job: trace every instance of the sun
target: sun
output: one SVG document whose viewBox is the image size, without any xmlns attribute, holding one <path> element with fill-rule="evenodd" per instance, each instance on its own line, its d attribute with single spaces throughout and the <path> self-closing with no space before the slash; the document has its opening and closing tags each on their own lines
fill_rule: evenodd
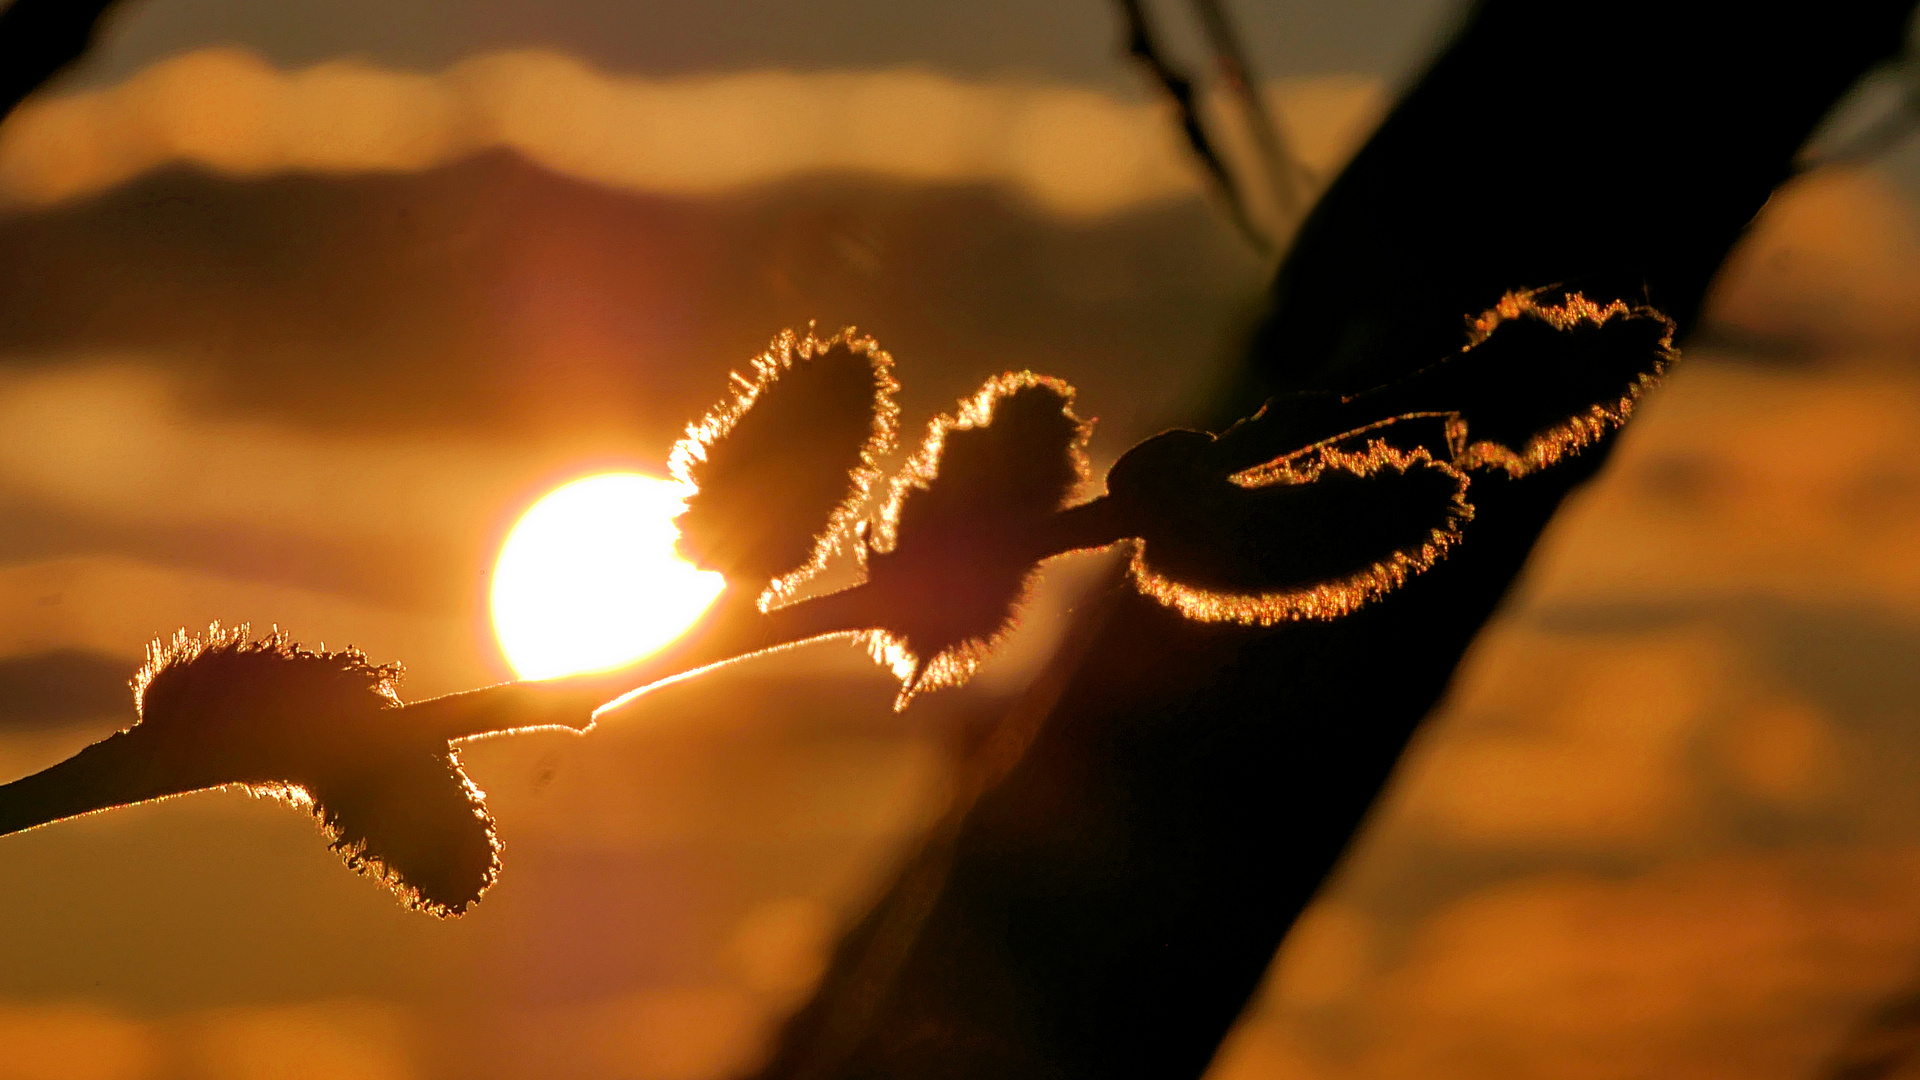
<svg viewBox="0 0 1920 1080">
<path fill-rule="evenodd" d="M 504 542 L 494 570 L 490 602 L 496 634 L 507 660 L 522 679 L 541 679 L 616 668 L 659 649 L 686 631 L 706 610 L 724 587 L 721 575 L 697 570 L 674 553 L 677 532 L 671 520 L 683 510 L 684 487 L 639 473 L 606 473 L 571 481 L 546 495 L 525 512 Z"/>
</svg>

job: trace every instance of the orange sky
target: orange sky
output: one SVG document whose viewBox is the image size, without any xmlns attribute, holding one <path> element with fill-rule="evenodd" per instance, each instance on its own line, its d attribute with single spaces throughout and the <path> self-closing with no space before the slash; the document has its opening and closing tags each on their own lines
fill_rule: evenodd
<svg viewBox="0 0 1920 1080">
<path fill-rule="evenodd" d="M 0 129 L 0 248 L 21 271 L 0 303 L 0 674 L 69 653 L 131 665 L 150 635 L 220 617 L 407 662 L 410 696 L 456 689 L 503 675 L 477 608 L 485 562 L 514 508 L 588 464 L 639 467 L 781 326 L 811 315 L 868 325 L 900 358 L 912 429 L 1001 366 L 1030 366 L 1075 378 L 1106 458 L 1203 398 L 1248 321 L 1263 269 L 1207 211 L 1157 108 L 1110 85 L 988 65 L 737 65 L 713 71 L 614 71 L 549 48 L 476 50 L 433 63 L 265 56 L 210 36 L 185 51 L 38 99 Z M 1221 1080 L 1401 1077 L 1808 1077 L 1857 1015 L 1920 969 L 1914 655 L 1920 648 L 1919 250 L 1912 198 L 1888 169 L 1819 171 L 1782 192 L 1724 276 L 1702 344 L 1636 420 L 1603 477 L 1571 504 L 1411 758 L 1362 846 L 1291 944 L 1265 995 L 1216 1068 Z M 1038 608 L 1032 649 L 897 718 L 884 674 L 837 647 L 674 688 L 587 738 L 496 740 L 468 751 L 508 842 L 504 883 L 466 921 L 435 925 L 346 873 L 296 814 L 231 793 L 205 794 L 0 840 L 0 1078 L 258 1077 L 595 1076 L 705 1080 L 741 1066 L 818 972 L 824 947 L 946 797 L 941 739 L 1024 684 L 1073 593 L 1065 586 Z M 1276 79 L 1271 92 L 1307 160 L 1330 171 L 1377 113 L 1393 74 L 1360 69 Z M 0 729 L 0 766 L 18 775 L 125 721 L 121 711 Z"/>
</svg>

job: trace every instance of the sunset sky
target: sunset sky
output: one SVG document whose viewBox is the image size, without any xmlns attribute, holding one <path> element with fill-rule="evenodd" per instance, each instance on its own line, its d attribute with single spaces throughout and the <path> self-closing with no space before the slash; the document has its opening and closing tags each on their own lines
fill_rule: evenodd
<svg viewBox="0 0 1920 1080">
<path fill-rule="evenodd" d="M 1118 21 L 1105 3 L 486 3 L 126 0 L 95 54 L 0 126 L 0 710 L 0 774 L 33 772 L 131 719 L 126 681 L 152 637 L 222 619 L 407 664 L 406 697 L 451 692 L 508 676 L 486 618 L 487 571 L 516 514 L 559 483 L 606 468 L 664 473 L 668 446 L 782 328 L 858 324 L 896 355 L 907 432 L 1003 369 L 1028 367 L 1077 384 L 1098 471 L 1138 439 L 1201 412 L 1257 315 L 1267 268 L 1210 206 L 1159 103 L 1118 54 Z M 1218 1080 L 1679 1076 L 1810 1080 L 1862 1012 L 1920 980 L 1920 234 L 1913 146 L 1874 164 L 1812 171 L 1779 194 L 1725 273 L 1700 338 L 1596 483 L 1571 502 L 1328 894 L 1310 913 L 1214 1071 Z M 507 843 L 502 883 L 465 919 L 436 924 L 344 870 L 301 815 L 233 792 L 203 793 L 0 840 L 0 1080 L 719 1078 L 747 1066 L 817 975 L 825 950 L 945 803 L 950 737 L 998 710 L 1035 673 L 1097 558 L 1057 566 L 1020 635 L 970 686 L 893 714 L 888 677 L 850 648 L 818 647 L 675 686 L 613 717 L 596 735 L 487 741 L 466 751 Z M 1425 0 L 1232 4 L 1292 145 L 1330 177 L 1442 37 L 1456 5 Z M 1282 837 L 1246 857 L 1285 858 Z"/>
<path fill-rule="evenodd" d="M 282 66 L 301 66 L 349 55 L 408 70 L 438 70 L 475 54 L 506 49 L 547 47 L 607 69 L 655 77 L 762 69 L 809 71 L 915 67 L 967 78 L 1020 77 L 1070 83 L 1137 97 L 1139 83 L 1116 57 L 1119 27 L 1115 11 L 1097 0 L 1028 5 L 1011 0 L 903 5 L 874 0 L 831 0 L 802 4 L 768 0 L 723 0 L 698 6 L 622 4 L 611 0 L 565 0 L 533 6 L 502 0 L 438 0 L 254 3 L 250 0 L 134 0 L 117 13 L 99 50 L 68 78 L 67 86 L 113 83 L 166 56 L 213 44 L 242 43 Z M 1258 69 L 1275 76 L 1330 73 L 1396 76 L 1405 73 L 1435 47 L 1459 5 L 1438 0 L 1366 0 L 1350 4 L 1248 3 L 1231 8 Z M 1166 19 L 1169 33 L 1190 42 L 1194 34 L 1178 17 Z"/>
</svg>

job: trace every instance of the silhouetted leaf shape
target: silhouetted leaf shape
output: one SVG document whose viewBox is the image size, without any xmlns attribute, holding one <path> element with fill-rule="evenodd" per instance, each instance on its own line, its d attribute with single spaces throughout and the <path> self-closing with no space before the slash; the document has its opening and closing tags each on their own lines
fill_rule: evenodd
<svg viewBox="0 0 1920 1080">
<path fill-rule="evenodd" d="M 1466 475 L 1419 446 L 1439 436 L 1440 422 L 1418 418 L 1342 436 L 1235 474 L 1219 469 L 1212 435 L 1189 431 L 1169 432 L 1141 444 L 1115 464 L 1106 481 L 1121 520 L 1138 539 L 1131 570 L 1137 588 L 1193 619 L 1266 625 L 1289 620 L 1338 618 L 1398 587 L 1442 558 L 1472 516 Z M 1405 439 L 1391 438 L 1404 425 Z"/>
<path fill-rule="evenodd" d="M 461 914 L 497 880 L 500 846 L 482 793 L 461 770 L 457 751 L 442 743 L 436 748 L 409 748 L 390 759 L 376 758 L 363 765 L 316 777 L 305 785 L 332 843 L 350 867 L 386 883 L 410 906 L 443 916 Z"/>
<path fill-rule="evenodd" d="M 1598 305 L 1576 292 L 1563 295 L 1557 304 L 1543 301 L 1549 290 L 1511 293 L 1470 323 L 1468 341 L 1460 352 L 1397 382 L 1355 394 L 1303 393 L 1274 399 L 1256 415 L 1220 435 L 1229 455 L 1253 461 L 1370 425 L 1410 417 L 1453 417 L 1449 448 L 1430 452 L 1464 469 L 1494 468 L 1516 477 L 1547 467 L 1593 444 L 1626 422 L 1640 398 L 1657 384 L 1675 357 L 1672 321 L 1654 309 L 1618 301 Z"/>
<path fill-rule="evenodd" d="M 1592 444 L 1625 424 L 1639 399 L 1655 386 L 1673 359 L 1673 322 L 1659 312 L 1620 301 L 1596 305 L 1575 292 L 1558 304 L 1539 304 L 1534 294 L 1512 293 L 1474 322 L 1464 354 L 1433 372 L 1431 393 L 1464 419 L 1464 446 L 1455 459 L 1464 468 L 1496 467 L 1516 477 L 1548 466 Z"/>
<path fill-rule="evenodd" d="M 151 741 L 157 757 L 193 754 L 193 768 L 312 811 L 347 865 L 390 886 L 408 905 L 442 916 L 462 913 L 491 885 L 498 873 L 498 844 L 479 793 L 465 776 L 444 737 L 406 725 L 394 687 L 399 668 L 370 663 L 360 651 L 316 652 L 299 648 L 278 633 L 258 643 L 217 628 L 201 639 L 182 634 L 154 649 L 135 686 L 141 720 L 127 735 Z"/>
<path fill-rule="evenodd" d="M 522 730 L 591 727 L 593 709 L 608 693 L 591 679 L 504 684 L 409 704 L 394 695 L 399 667 L 371 664 L 359 650 L 309 651 L 276 632 L 264 641 L 249 641 L 245 627 L 226 631 L 215 625 L 202 637 L 181 633 L 151 646 L 147 663 L 133 681 L 137 722 L 54 766 L 0 786 L 0 836 L 105 809 L 233 784 L 309 810 L 350 867 L 384 882 L 409 906 L 441 916 L 458 915 L 478 899 L 497 877 L 499 847 L 480 792 L 464 776 L 451 740 Z"/>
<path fill-rule="evenodd" d="M 962 683 L 1011 622 L 1037 561 L 1051 552 L 1043 550 L 1042 530 L 1086 479 L 1084 447 L 1091 428 L 1072 414 L 1073 389 L 1063 382 L 1023 372 L 995 377 L 953 414 L 935 419 L 921 449 L 894 482 L 891 500 L 879 524 L 867 562 L 868 586 L 886 599 L 894 617 L 873 639 L 876 655 L 892 666 L 903 682 L 902 706 L 918 689 Z"/>
<path fill-rule="evenodd" d="M 787 593 L 818 569 L 854 521 L 878 472 L 877 459 L 893 447 L 897 414 L 891 356 L 849 329 L 824 341 L 784 333 L 751 365 L 751 377 L 735 374 L 736 393 L 688 431 L 672 452 L 672 475 L 695 488 L 678 523 L 681 554 L 700 568 L 720 571 L 732 585 L 769 590 L 763 602 Z"/>
</svg>

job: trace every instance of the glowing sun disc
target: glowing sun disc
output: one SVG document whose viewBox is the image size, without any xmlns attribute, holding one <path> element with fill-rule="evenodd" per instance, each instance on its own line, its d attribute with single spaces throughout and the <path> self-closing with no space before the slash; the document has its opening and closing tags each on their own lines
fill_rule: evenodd
<svg viewBox="0 0 1920 1080">
<path fill-rule="evenodd" d="M 503 544 L 493 575 L 491 602 L 495 632 L 506 658 L 521 678 L 540 679 L 618 667 L 658 650 L 688 630 L 724 588 L 719 574 L 699 571 L 676 555 L 674 519 L 682 510 L 683 487 L 638 473 L 607 473 L 574 480 L 549 493 L 524 513 Z"/>
</svg>

